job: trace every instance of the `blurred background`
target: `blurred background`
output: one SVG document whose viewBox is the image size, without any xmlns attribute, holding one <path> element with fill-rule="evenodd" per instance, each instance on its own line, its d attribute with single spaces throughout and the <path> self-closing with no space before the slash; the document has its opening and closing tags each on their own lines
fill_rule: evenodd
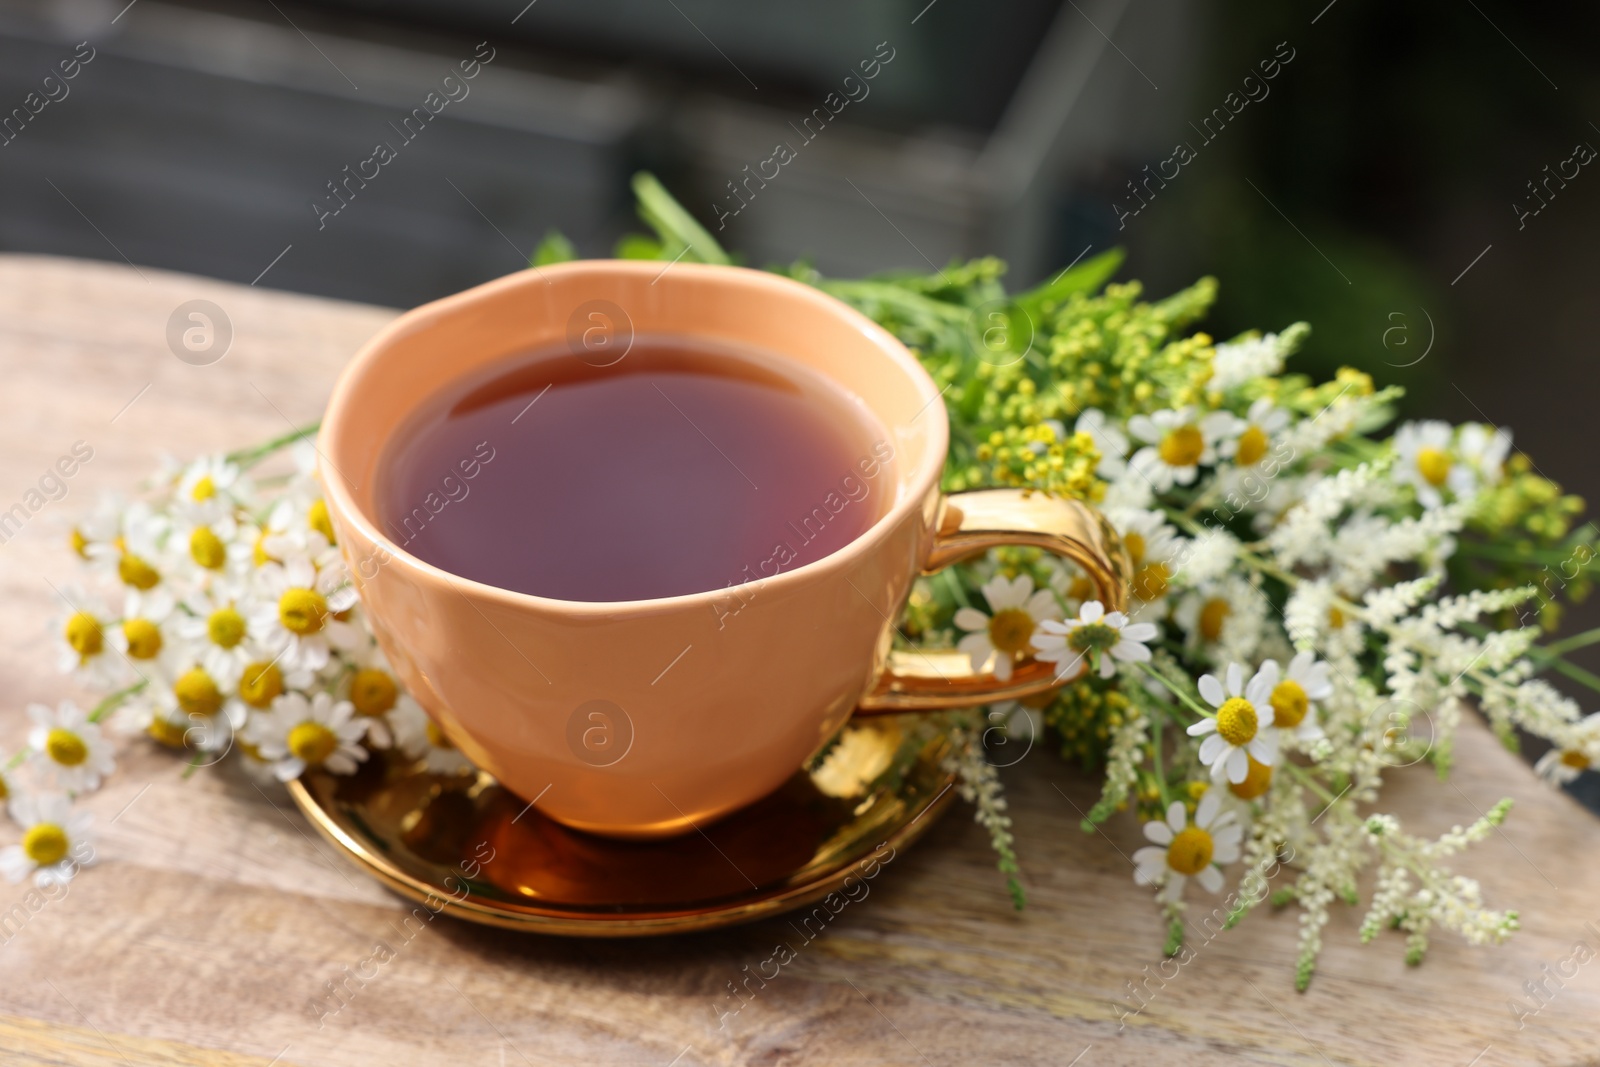
<svg viewBox="0 0 1600 1067">
<path fill-rule="evenodd" d="M 816 0 L 802 5 L 728 0 L 238 0 L 0 0 L 0 250 L 102 258 L 405 308 L 519 268 L 548 230 L 563 231 L 584 255 L 607 255 L 635 223 L 628 177 L 649 168 L 721 239 L 753 266 L 807 257 L 828 274 L 931 268 L 954 257 L 1000 254 L 1017 289 L 1114 244 L 1130 252 L 1124 271 L 1157 296 L 1211 273 L 1223 282 L 1209 330 L 1218 337 L 1308 319 L 1315 331 L 1299 367 L 1326 373 L 1345 363 L 1409 386 L 1408 414 L 1506 423 L 1546 475 L 1595 500 L 1600 483 L 1581 430 L 1600 400 L 1588 374 L 1599 308 L 1600 174 L 1586 171 L 1600 136 L 1600 70 L 1591 59 L 1600 13 L 1593 5 L 1298 0 L 1269 6 L 1234 0 Z M 780 141 L 792 149 L 775 176 L 770 162 Z M 476 57 L 476 78 L 445 78 Z M 60 62 L 77 57 L 76 76 L 62 80 Z"/>
</svg>

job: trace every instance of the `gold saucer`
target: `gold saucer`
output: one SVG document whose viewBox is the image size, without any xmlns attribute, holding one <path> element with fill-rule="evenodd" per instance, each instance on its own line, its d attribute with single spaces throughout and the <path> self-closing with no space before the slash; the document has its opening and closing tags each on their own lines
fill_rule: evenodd
<svg viewBox="0 0 1600 1067">
<path fill-rule="evenodd" d="M 325 837 L 387 886 L 436 912 L 445 911 L 469 921 L 551 934 L 594 937 L 642 936 L 705 930 L 777 914 L 825 897 L 852 876 L 869 879 L 899 850 L 920 836 L 952 799 L 953 776 L 940 766 L 950 747 L 945 735 L 910 717 L 889 716 L 851 723 L 827 753 L 764 799 L 691 833 L 665 840 L 627 841 L 593 836 L 558 824 L 484 774 L 437 775 L 417 763 L 376 751 L 355 775 L 339 776 L 313 770 L 288 785 L 296 804 Z"/>
</svg>

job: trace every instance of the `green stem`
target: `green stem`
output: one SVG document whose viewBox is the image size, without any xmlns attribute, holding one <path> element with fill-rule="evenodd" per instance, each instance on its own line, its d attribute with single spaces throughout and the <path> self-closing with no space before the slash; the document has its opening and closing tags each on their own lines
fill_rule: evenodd
<svg viewBox="0 0 1600 1067">
<path fill-rule="evenodd" d="M 1600 692 L 1600 676 L 1568 661 L 1563 657 L 1562 652 L 1600 642 L 1600 630 L 1590 630 L 1547 646 L 1531 646 L 1525 654 L 1542 668 L 1552 670 L 1595 691 Z M 1478 623 L 1463 622 L 1458 629 L 1475 636 L 1485 637 L 1492 632 L 1490 628 Z"/>
<path fill-rule="evenodd" d="M 320 428 L 322 422 L 318 421 L 279 436 L 259 445 L 229 453 L 224 458 L 229 462 L 234 463 L 243 468 L 248 468 L 267 456 L 299 440 L 315 435 Z"/>
<path fill-rule="evenodd" d="M 146 678 L 110 694 L 100 701 L 88 715 L 88 721 L 98 723 L 111 711 L 122 704 L 127 698 L 143 690 L 149 682 Z"/>
<path fill-rule="evenodd" d="M 1600 628 L 1595 628 L 1544 646 L 1540 646 L 1543 653 L 1554 656 L 1563 656 L 1568 652 L 1600 642 Z"/>
<path fill-rule="evenodd" d="M 1285 760 L 1281 765 L 1296 780 L 1313 791 L 1330 806 L 1339 799 L 1329 792 L 1307 772 L 1296 764 L 1290 763 Z"/>
<path fill-rule="evenodd" d="M 1192 698 L 1149 664 L 1139 661 L 1136 666 L 1149 676 L 1155 679 L 1172 693 L 1200 718 L 1212 717 L 1213 713 L 1202 707 Z"/>
<path fill-rule="evenodd" d="M 1151 749 L 1152 765 L 1161 799 L 1162 812 L 1165 812 L 1170 803 L 1167 778 L 1162 763 L 1162 734 L 1165 716 L 1156 717 L 1153 724 Z"/>
</svg>

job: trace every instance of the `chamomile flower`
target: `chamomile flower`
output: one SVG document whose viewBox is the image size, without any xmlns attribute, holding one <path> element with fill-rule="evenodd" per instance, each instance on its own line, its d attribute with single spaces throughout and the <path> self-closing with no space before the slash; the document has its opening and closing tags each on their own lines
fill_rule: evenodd
<svg viewBox="0 0 1600 1067">
<path fill-rule="evenodd" d="M 1226 669 L 1226 685 L 1212 674 L 1202 675 L 1198 685 L 1201 696 L 1217 710 L 1215 717 L 1204 718 L 1186 728 L 1190 736 L 1205 738 L 1200 747 L 1199 760 L 1212 769 L 1213 778 L 1236 784 L 1246 781 L 1249 757 L 1266 766 L 1272 766 L 1278 759 L 1278 732 L 1273 728 L 1275 711 L 1270 699 L 1278 679 L 1277 665 L 1264 666 L 1245 684 L 1245 667 L 1231 662 Z"/>
<path fill-rule="evenodd" d="M 1201 586 L 1186 593 L 1173 611 L 1173 618 L 1185 635 L 1185 647 L 1218 663 L 1253 658 L 1269 622 L 1268 614 L 1269 606 L 1262 593 L 1247 578 L 1236 573 L 1231 573 L 1218 581 Z"/>
<path fill-rule="evenodd" d="M 1554 785 L 1564 785 L 1577 779 L 1583 772 L 1591 767 L 1593 761 L 1586 750 L 1556 746 L 1545 752 L 1535 764 L 1535 772 L 1544 780 Z"/>
<path fill-rule="evenodd" d="M 176 512 L 197 524 L 214 523 L 247 506 L 253 494 L 253 486 L 240 467 L 220 454 L 196 460 L 183 470 L 176 487 L 173 503 Z"/>
<path fill-rule="evenodd" d="M 463 775 L 475 772 L 471 763 L 454 745 L 434 721 L 414 701 L 404 707 L 398 707 L 391 715 L 395 747 L 408 758 L 422 760 L 426 769 L 431 773 L 441 775 Z"/>
<path fill-rule="evenodd" d="M 256 659 L 245 665 L 225 703 L 224 713 L 230 721 L 246 720 L 270 712 L 276 699 L 287 692 L 309 690 L 316 682 L 315 672 L 302 668 L 286 670 L 279 661 Z"/>
<path fill-rule="evenodd" d="M 69 539 L 72 550 L 82 559 L 88 561 L 115 557 L 116 544 L 122 536 L 123 516 L 128 506 L 119 494 L 105 492 L 97 499 L 92 511 L 73 527 Z"/>
<path fill-rule="evenodd" d="M 170 528 L 170 521 L 167 516 L 152 509 L 147 503 L 140 501 L 127 506 L 120 516 L 118 532 L 112 540 L 87 541 L 81 549 L 95 571 L 119 582 L 130 591 L 149 592 L 161 586 L 166 575 L 167 562 L 164 556 L 165 541 Z"/>
<path fill-rule="evenodd" d="M 28 713 L 34 724 L 28 733 L 28 744 L 32 752 L 32 762 L 37 772 L 52 781 L 59 788 L 72 793 L 86 792 L 98 788 L 103 778 L 114 770 L 115 762 L 110 744 L 104 739 L 100 725 L 89 721 L 87 714 L 70 701 L 62 701 L 56 709 L 37 704 L 29 706 Z"/>
<path fill-rule="evenodd" d="M 1109 508 L 1106 515 L 1120 536 L 1133 568 L 1129 591 L 1133 602 L 1128 613 L 1135 618 L 1155 619 L 1164 614 L 1166 597 L 1175 574 L 1183 542 L 1160 511 L 1132 508 Z"/>
<path fill-rule="evenodd" d="M 361 638 L 356 628 L 335 616 L 355 604 L 355 591 L 345 584 L 341 566 L 319 567 L 304 555 L 294 555 L 282 563 L 268 563 L 257 570 L 257 586 L 264 600 L 249 617 L 249 634 L 289 669 L 303 667 L 316 672 L 328 664 L 332 651 L 356 648 Z"/>
<path fill-rule="evenodd" d="M 1199 467 L 1216 463 L 1218 441 L 1228 435 L 1238 421 L 1236 416 L 1224 411 L 1211 412 L 1201 417 L 1193 407 L 1157 411 L 1149 415 L 1135 415 L 1129 420 L 1128 427 L 1132 437 L 1146 444 L 1130 460 L 1131 468 L 1146 477 L 1157 491 L 1166 491 L 1176 485 L 1189 485 L 1195 481 Z"/>
<path fill-rule="evenodd" d="M 1324 735 L 1317 721 L 1317 702 L 1332 697 L 1334 689 L 1329 677 L 1330 665 L 1317 659 L 1315 652 L 1306 650 L 1298 653 L 1291 659 L 1279 679 L 1277 662 L 1269 659 L 1262 663 L 1262 672 L 1271 671 L 1274 681 L 1268 699 L 1273 709 L 1273 726 L 1280 732 L 1290 733 L 1301 745 L 1308 745 Z"/>
<path fill-rule="evenodd" d="M 397 716 L 425 715 L 421 708 L 401 686 L 386 658 L 374 642 L 370 642 L 362 653 L 347 656 L 348 661 L 356 668 L 349 680 L 347 698 L 351 703 L 357 716 L 366 723 L 368 743 L 371 747 L 383 749 L 394 747 L 396 731 L 394 721 Z"/>
<path fill-rule="evenodd" d="M 1062 618 L 1052 590 L 1046 589 L 1035 591 L 1033 579 L 1025 573 L 1012 580 L 998 574 L 983 585 L 981 590 L 992 612 L 992 616 L 972 607 L 962 607 L 954 616 L 955 625 L 969 634 L 958 643 L 958 649 L 968 655 L 975 671 L 988 671 L 1001 681 L 1009 681 L 1015 664 L 1031 654 L 1030 641 L 1039 623 Z"/>
<path fill-rule="evenodd" d="M 191 577 L 190 584 L 215 593 L 227 592 L 236 595 L 243 590 L 243 579 L 251 567 L 255 536 L 253 529 L 243 526 L 233 514 L 224 514 L 204 522 L 181 519 L 175 523 L 170 542 L 186 555 L 185 568 Z"/>
<path fill-rule="evenodd" d="M 1101 456 L 1095 471 L 1100 477 L 1109 481 L 1120 477 L 1125 471 L 1130 443 L 1127 435 L 1114 425 L 1100 409 L 1090 408 L 1080 413 L 1075 425 L 1075 432 L 1089 434 Z"/>
<path fill-rule="evenodd" d="M 1478 485 L 1477 471 L 1456 452 L 1453 427 L 1445 421 L 1407 422 L 1398 428 L 1393 441 L 1396 457 L 1391 472 L 1395 480 L 1413 487 L 1419 503 L 1428 508 L 1438 508 L 1444 501 L 1443 491 L 1448 490 L 1455 499 L 1472 497 Z"/>
<path fill-rule="evenodd" d="M 1572 726 L 1564 739 L 1542 755 L 1535 765 L 1535 771 L 1544 780 L 1554 785 L 1563 785 L 1576 779 L 1586 770 L 1590 769 L 1600 757 L 1600 711 L 1589 715 Z"/>
<path fill-rule="evenodd" d="M 1254 468 L 1271 453 L 1275 443 L 1291 422 L 1289 412 L 1276 407 L 1268 397 L 1261 397 L 1254 401 L 1242 422 L 1237 425 L 1238 432 L 1220 445 L 1218 451 L 1221 456 L 1231 459 L 1237 468 Z"/>
<path fill-rule="evenodd" d="M 1061 622 L 1050 620 L 1041 623 L 1032 640 L 1037 660 L 1056 663 L 1056 681 L 1061 682 L 1078 676 L 1085 667 L 1097 661 L 1100 678 L 1108 679 L 1116 672 L 1116 662 L 1139 662 L 1151 660 L 1151 653 L 1144 643 L 1154 639 L 1159 632 L 1153 623 L 1132 623 L 1122 611 L 1106 613 L 1100 600 L 1091 600 L 1082 605 L 1077 618 Z"/>
<path fill-rule="evenodd" d="M 0 752 L 0 806 L 10 806 L 20 795 L 17 791 L 10 772 L 7 768 L 10 759 Z"/>
<path fill-rule="evenodd" d="M 1145 837 L 1153 843 L 1133 853 L 1136 884 L 1142 886 L 1164 883 L 1157 898 L 1171 904 L 1181 899 L 1188 879 L 1192 877 L 1209 893 L 1218 893 L 1224 882 L 1219 866 L 1239 859 L 1242 830 L 1234 813 L 1222 811 L 1221 799 L 1214 790 L 1208 790 L 1197 803 L 1194 821 L 1189 823 L 1184 802 L 1175 800 L 1168 806 L 1165 820 L 1155 820 L 1144 824 Z"/>
<path fill-rule="evenodd" d="M 242 604 L 238 597 L 198 591 L 187 598 L 184 605 L 188 613 L 175 620 L 171 629 L 197 651 L 198 664 L 225 689 L 234 687 L 244 667 L 259 656 L 251 640 L 246 612 L 251 609 L 247 600 Z"/>
<path fill-rule="evenodd" d="M 73 674 L 83 680 L 106 686 L 114 686 L 127 675 L 127 665 L 116 653 L 108 639 L 108 633 L 115 627 L 111 611 L 99 597 L 75 588 L 68 588 L 64 593 L 69 606 L 56 617 L 54 629 L 57 636 L 57 665 L 60 672 Z"/>
<path fill-rule="evenodd" d="M 70 882 L 78 868 L 95 862 L 92 816 L 87 813 L 73 811 L 67 797 L 55 794 L 19 796 L 11 806 L 12 817 L 25 830 L 21 842 L 0 850 L 0 871 L 14 884 L 32 875 L 36 885 L 42 888 Z"/>
<path fill-rule="evenodd" d="M 1457 447 L 1461 460 L 1471 467 L 1481 484 L 1491 486 L 1499 483 L 1503 475 L 1503 465 L 1510 452 L 1512 441 L 1511 431 L 1504 428 L 1496 428 L 1470 422 L 1459 429 Z"/>
<path fill-rule="evenodd" d="M 275 776 L 281 781 L 293 780 L 309 768 L 323 767 L 336 774 L 351 774 L 368 755 L 360 743 L 366 732 L 366 724 L 355 718 L 353 706 L 347 701 L 336 701 L 328 693 L 320 692 L 309 698 L 299 692 L 290 692 L 277 697 L 269 713 L 252 717 L 246 729 L 245 740 L 253 745 L 263 760 L 272 764 Z"/>
<path fill-rule="evenodd" d="M 151 674 L 170 675 L 185 654 L 171 627 L 174 600 L 167 592 L 148 595 L 131 589 L 126 595 L 123 618 L 105 634 L 111 645 L 141 677 L 149 678 Z"/>
<path fill-rule="evenodd" d="M 246 724 L 249 715 L 239 701 L 230 700 L 227 686 L 201 666 L 195 665 L 179 673 L 170 685 L 163 685 L 134 707 L 143 706 L 143 712 L 133 718 L 133 725 L 141 728 L 157 740 L 172 747 L 188 746 L 204 752 L 225 752 L 231 745 L 234 734 Z"/>
</svg>

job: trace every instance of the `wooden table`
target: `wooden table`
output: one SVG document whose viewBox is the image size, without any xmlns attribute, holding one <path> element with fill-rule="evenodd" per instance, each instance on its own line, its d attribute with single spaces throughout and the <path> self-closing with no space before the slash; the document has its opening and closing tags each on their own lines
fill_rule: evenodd
<svg viewBox="0 0 1600 1067">
<path fill-rule="evenodd" d="M 1406 968 L 1395 934 L 1364 948 L 1356 939 L 1359 910 L 1337 910 L 1312 990 L 1294 993 L 1295 913 L 1262 911 L 1214 940 L 1123 1027 L 1128 988 L 1159 962 L 1163 926 L 1147 892 L 1134 887 L 1127 857 L 1141 840 L 1129 817 L 1089 835 L 1077 827 L 1096 790 L 1085 776 L 1041 752 L 1006 774 L 1031 907 L 1012 912 L 983 834 L 960 806 L 878 878 L 869 899 L 852 906 L 720 1030 L 727 987 L 792 933 L 782 919 L 707 935 L 630 943 L 563 941 L 482 929 L 441 918 L 407 944 L 342 1011 L 319 1022 L 310 1002 L 387 937 L 403 906 L 320 841 L 282 794 L 270 799 L 237 777 L 208 772 L 181 781 L 179 761 L 144 742 L 127 743 L 111 784 L 87 801 L 102 829 L 101 862 L 17 928 L 0 928 L 0 1062 L 68 1064 L 788 1064 L 1149 1063 L 1580 1064 L 1600 1059 L 1600 962 L 1589 962 L 1520 1031 L 1508 1003 L 1583 940 L 1600 952 L 1600 822 L 1546 787 L 1475 723 L 1463 729 L 1453 790 L 1418 768 L 1393 775 L 1390 803 L 1416 830 L 1436 833 L 1511 795 L 1518 803 L 1504 830 L 1460 861 L 1462 871 L 1482 879 L 1491 904 L 1518 907 L 1524 928 L 1507 947 L 1474 950 L 1441 934 L 1422 968 Z M 261 440 L 318 417 L 340 364 L 395 312 L 114 265 L 32 257 L 0 257 L 0 511 L 10 506 L 78 439 L 95 449 L 63 500 L 45 505 L 0 552 L 0 748 L 20 743 L 26 703 L 69 696 L 47 630 L 60 604 L 51 588 L 78 577 L 64 544 L 71 524 L 102 490 L 133 486 L 165 451 L 184 457 Z M 195 297 L 224 307 L 236 336 L 221 362 L 201 368 L 174 359 L 165 338 L 168 314 Z M 0 887 L 0 918 L 25 889 Z"/>
</svg>

